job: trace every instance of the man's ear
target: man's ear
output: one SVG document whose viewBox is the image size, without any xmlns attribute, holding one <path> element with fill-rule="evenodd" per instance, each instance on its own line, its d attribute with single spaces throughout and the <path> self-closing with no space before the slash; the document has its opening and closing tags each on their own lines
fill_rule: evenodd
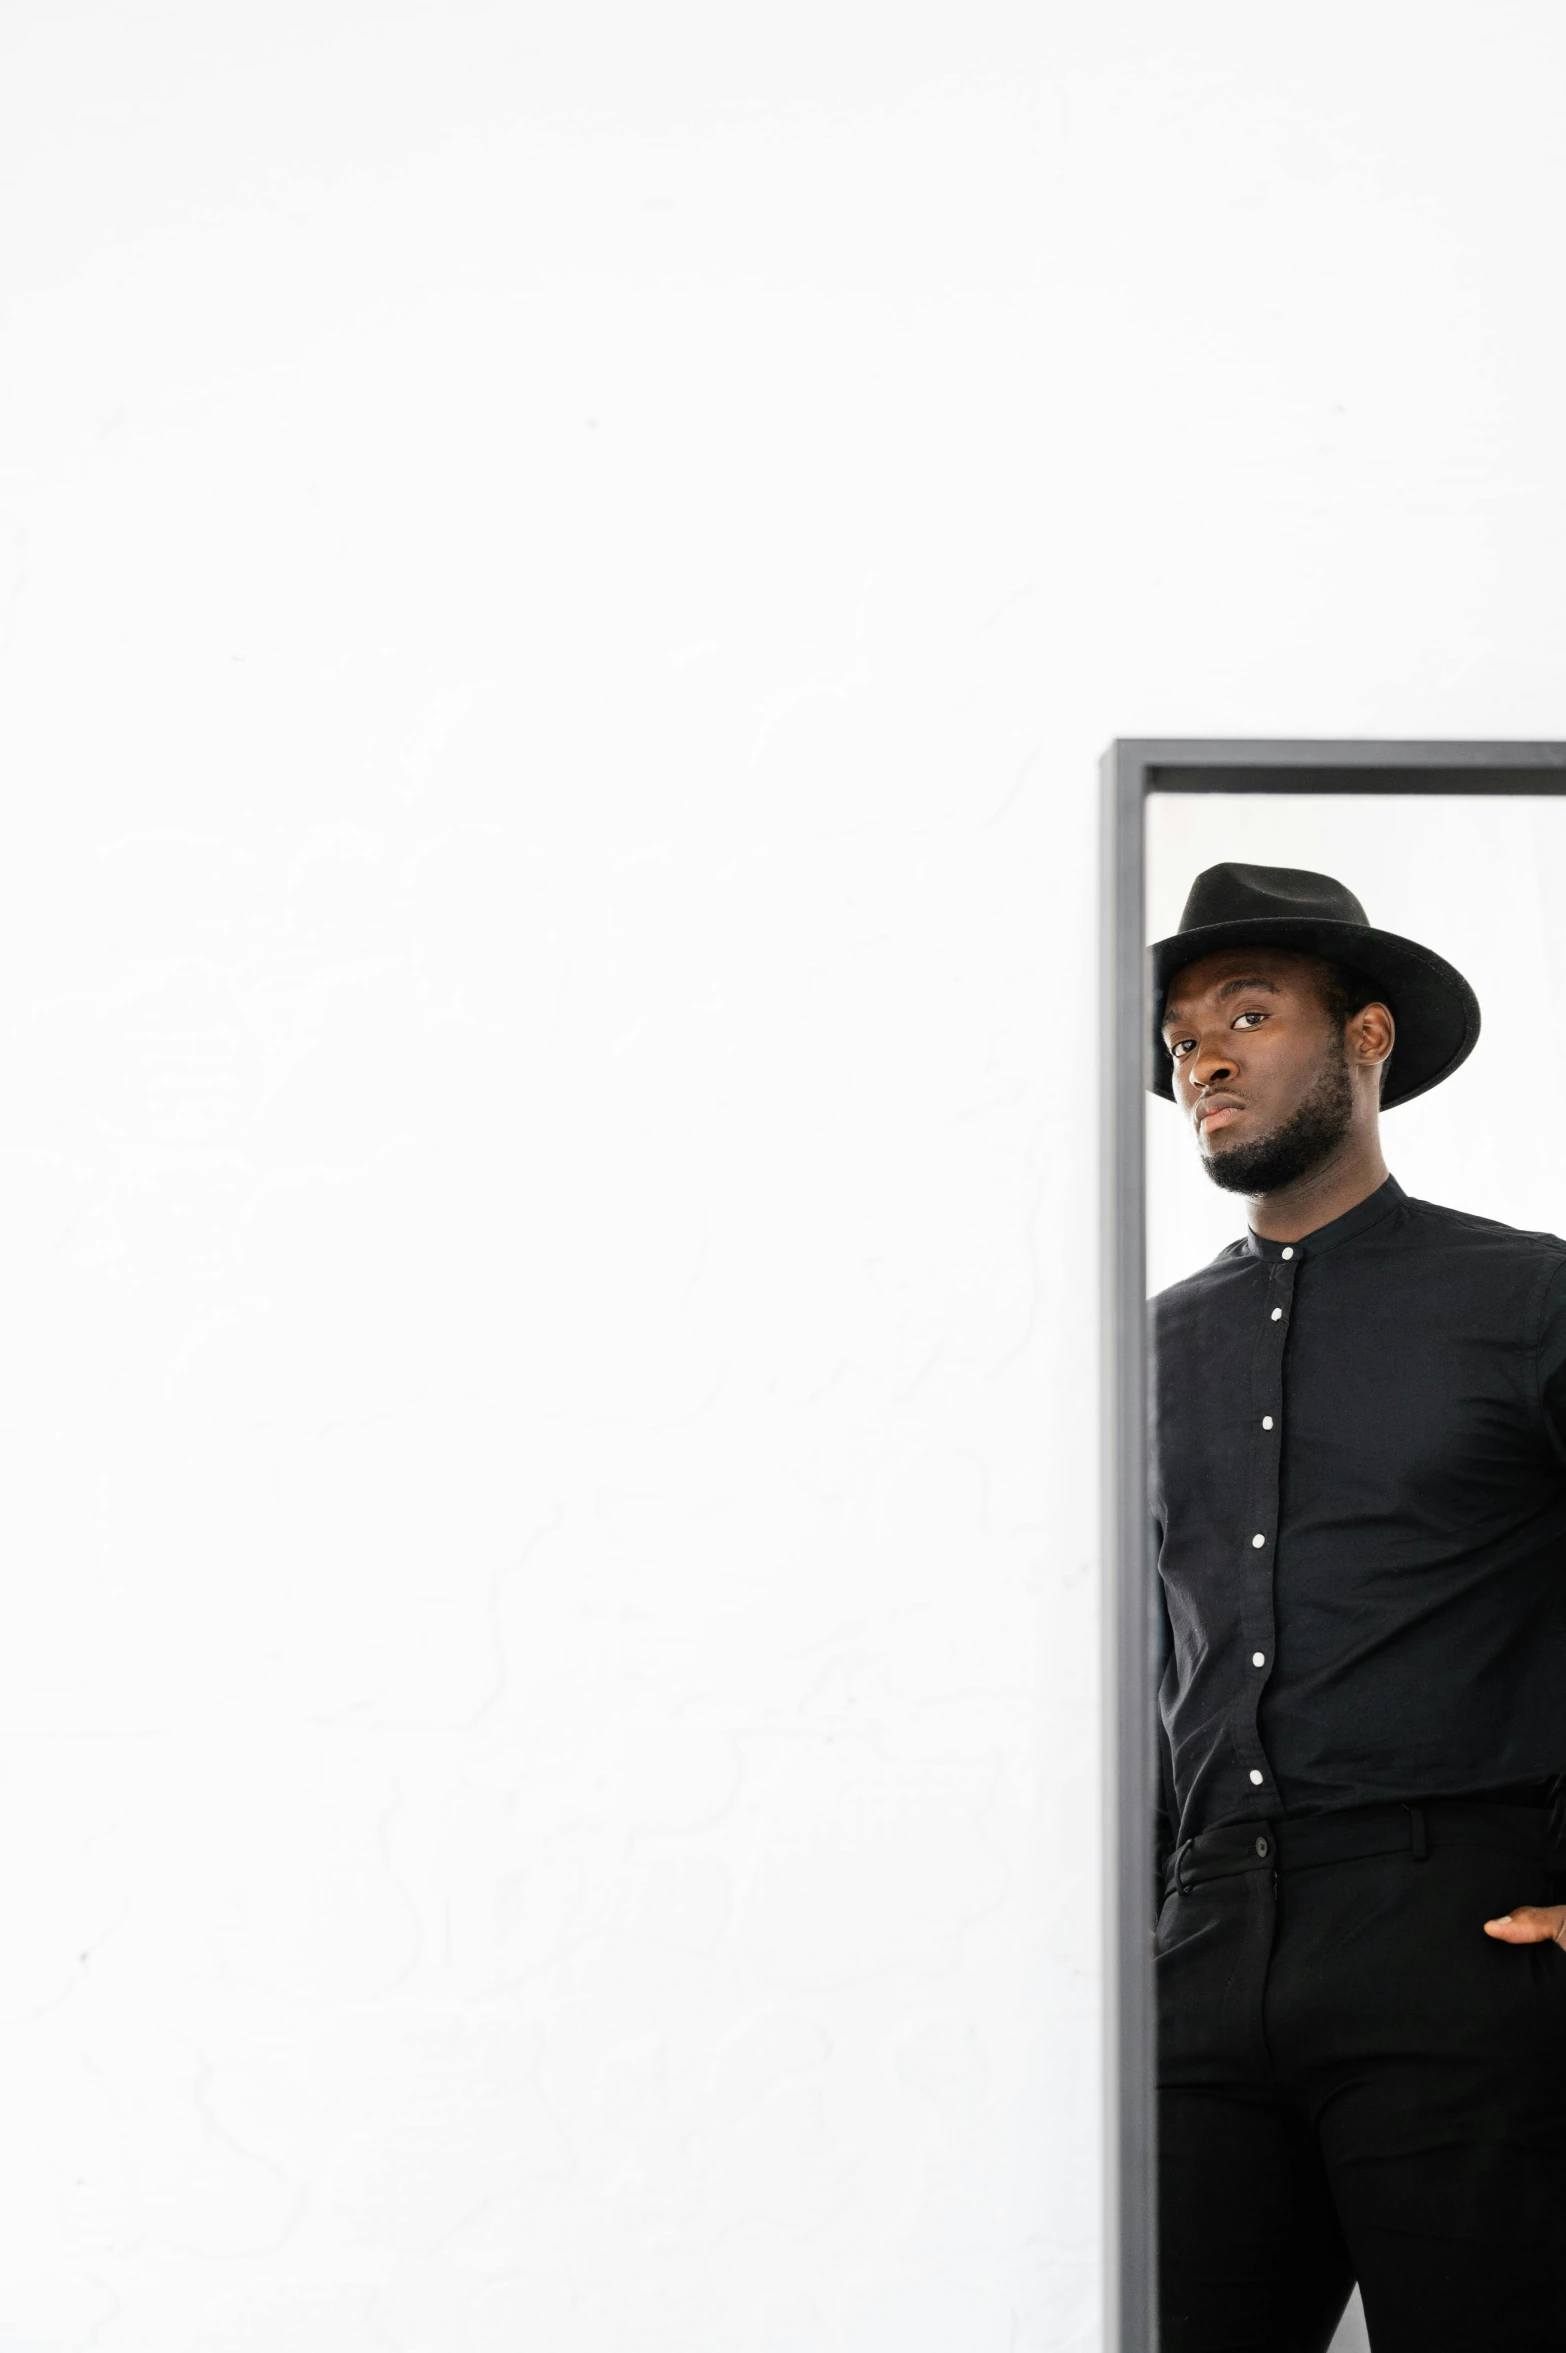
<svg viewBox="0 0 1566 2353">
<path fill-rule="evenodd" d="M 1348 1048 L 1354 1059 L 1367 1066 L 1384 1065 L 1391 1055 L 1395 1041 L 1395 1023 L 1389 1007 L 1377 1001 L 1366 1005 L 1350 1018 L 1347 1029 Z"/>
</svg>

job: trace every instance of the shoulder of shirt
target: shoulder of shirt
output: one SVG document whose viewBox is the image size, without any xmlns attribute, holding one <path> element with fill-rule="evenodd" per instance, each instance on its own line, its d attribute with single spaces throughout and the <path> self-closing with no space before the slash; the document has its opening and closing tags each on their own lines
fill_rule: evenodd
<svg viewBox="0 0 1566 2353">
<path fill-rule="evenodd" d="M 1403 1213 L 1399 1221 L 1406 1233 L 1411 1226 L 1433 1242 L 1465 1241 L 1477 1246 L 1544 1258 L 1566 1259 L 1566 1239 L 1544 1230 L 1517 1229 L 1499 1221 L 1406 1196 L 1397 1208 Z M 1365 1239 L 1373 1239 L 1376 1229 L 1372 1228 Z"/>
<path fill-rule="evenodd" d="M 1176 1307 L 1199 1296 L 1231 1269 L 1244 1270 L 1257 1264 L 1244 1239 L 1240 1238 L 1224 1246 L 1210 1262 L 1154 1295 L 1150 1305 L 1159 1310 Z"/>
<path fill-rule="evenodd" d="M 1566 1239 L 1548 1232 L 1514 1228 L 1500 1221 L 1406 1196 L 1395 1204 L 1397 1230 L 1401 1241 L 1427 1242 L 1434 1247 L 1458 1245 L 1566 1265 Z M 1210 1262 L 1156 1294 L 1149 1304 L 1157 1312 L 1175 1311 L 1221 1286 L 1227 1276 L 1258 1265 L 1243 1237 L 1224 1246 Z M 1380 1222 L 1361 1237 L 1367 1244 L 1376 1241 Z"/>
</svg>

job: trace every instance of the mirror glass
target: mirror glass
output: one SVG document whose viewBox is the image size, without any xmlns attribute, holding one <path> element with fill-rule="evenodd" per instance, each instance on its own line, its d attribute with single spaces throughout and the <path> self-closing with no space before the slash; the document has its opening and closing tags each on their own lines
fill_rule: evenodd
<svg viewBox="0 0 1566 2353">
<path fill-rule="evenodd" d="M 1359 897 L 1373 926 L 1430 946 L 1469 979 L 1481 1006 L 1483 1031 L 1462 1068 L 1418 1099 L 1382 1113 L 1382 1143 L 1388 1169 L 1407 1195 L 1533 1232 L 1566 1233 L 1566 927 L 1561 914 L 1562 877 L 1566 875 L 1566 798 L 1154 793 L 1147 802 L 1148 940 L 1178 933 L 1187 892 L 1198 873 L 1224 861 L 1304 869 L 1336 877 Z M 1247 1230 L 1247 1201 L 1217 1187 L 1203 1171 L 1189 1114 L 1167 1100 L 1152 1098 L 1147 1120 L 1148 1284 L 1154 1295 L 1194 1274 Z M 1383 1543 L 1371 1532 L 1361 1555 L 1360 1534 L 1381 1507 L 1376 1495 L 1355 1495 L 1351 1462 L 1337 1509 L 1341 1534 L 1341 1639 L 1346 1665 L 1338 1699 L 1319 1669 L 1310 1704 L 1317 1709 L 1324 1753 L 1336 1739 L 1351 1747 L 1365 1727 L 1338 1721 L 1339 1698 L 1350 1689 L 1364 1711 L 1379 1687 L 1362 1654 L 1367 1638 L 1355 1597 L 1367 1581 L 1384 1595 L 1393 1572 L 1421 1575 L 1422 1561 L 1393 1557 L 1406 1529 Z M 1240 1539 L 1258 1545 L 1255 1573 L 1274 1577 L 1281 1598 L 1269 1638 L 1277 1657 L 1258 1657 L 1260 1680 L 1281 1690 L 1291 1664 L 1287 1652 L 1294 1599 L 1289 1589 L 1291 1509 L 1312 1475 L 1318 1519 L 1329 1444 L 1325 1409 L 1318 1428 L 1303 1436 L 1303 1411 L 1289 1431 L 1296 1449 L 1317 1445 L 1315 1471 L 1289 1468 L 1299 1455 L 1281 1448 L 1271 1498 L 1239 1507 L 1259 1522 L 1272 1512 L 1266 1533 Z M 1449 1466 L 1433 1445 L 1424 1452 L 1407 1425 L 1421 1388 L 1420 1353 L 1434 1346 L 1412 1318 L 1407 1361 L 1393 1348 L 1383 1362 L 1380 1398 L 1361 1402 L 1367 1421 L 1384 1425 L 1388 1449 L 1401 1447 L 1417 1478 L 1441 1480 Z M 1299 1267 L 1251 1267 L 1258 1280 L 1299 1281 L 1297 1316 L 1291 1291 L 1281 1310 L 1278 1363 L 1255 1377 L 1279 1382 L 1280 1417 L 1290 1398 L 1291 1362 L 1302 1363 L 1309 1306 L 1309 1244 L 1302 1240 Z M 1495 1943 L 1459 1962 L 1480 1972 L 1515 1962 L 1534 1999 L 1556 2003 L 1555 2024 L 1566 2036 L 1566 1953 L 1553 1945 L 1518 1953 Z M 1266 1482 L 1255 1434 L 1227 1454 L 1217 1442 L 1182 1473 L 1212 1481 L 1215 1529 L 1225 1529 L 1229 1482 Z M 1333 2345 L 1342 2353 L 1367 2342 L 1358 2289 L 1340 2318 L 1286 2339 L 1292 2348 Z M 1413 2157 L 1402 2189 L 1384 2138 L 1364 2166 L 1376 2174 L 1379 2226 L 1396 2217 L 1398 2197 L 1416 2195 Z M 1220 1324 L 1200 1325 L 1190 1325 L 1188 1383 L 1205 1380 L 1204 1348 L 1223 1351 Z M 1181 2336 L 1171 2328 L 1166 2288 L 1164 2346 L 1285 2342 L 1283 2336 Z M 1282 1818 L 1274 1849 L 1289 1842 L 1288 1791 L 1259 1793 L 1255 1813 Z M 1209 1631 L 1187 1621 L 1183 1638 L 1170 1632 L 1167 1617 L 1161 1637 L 1165 1658 L 1201 1647 Z M 1254 1933 L 1265 1938 L 1263 1888 L 1269 1873 L 1252 1871 L 1245 1885 Z M 1351 2095 L 1325 2091 L 1317 2139 L 1354 2106 Z M 1437 1367 L 1432 1413 L 1470 1409 Z M 1246 2242 L 1248 2226 L 1233 2208 L 1213 2216 L 1213 2235 Z M 1159 1972 L 1188 1966 L 1199 1977 L 1198 1962 L 1169 1958 L 1168 1906 L 1160 1917 Z M 1319 2193 L 1320 2180 L 1305 2160 L 1293 2197 L 1301 2213 Z M 1249 2031 L 1266 2038 L 1269 1999 L 1263 1968 Z M 1216 2002 L 1252 1999 L 1237 1976 L 1206 1997 Z M 1298 1875 L 1273 1873 L 1274 1902 L 1286 1906 Z M 1215 1705 L 1244 1715 L 1245 1699 L 1215 1687 Z M 1374 1862 L 1354 1863 L 1364 1882 L 1364 1903 L 1373 1903 Z M 1475 1667 L 1493 1675 L 1507 1671 L 1500 1642 L 1494 1658 Z M 1248 1556 L 1231 1565 L 1237 1593 L 1252 1570 Z M 1242 1313 L 1271 1319 L 1275 1311 L 1259 1295 Z M 1266 1740 L 1268 1699 L 1251 1714 Z M 1259 2210 L 1251 2219 L 1250 2244 L 1266 2226 Z M 1408 1609 L 1416 1618 L 1423 1604 L 1410 1585 Z M 1410 1767 L 1411 1783 L 1434 1770 L 1426 1765 Z M 1365 2296 L 1374 2326 L 1374 2295 L 1367 2275 Z M 1506 1779 L 1506 1760 L 1496 1757 L 1496 1780 Z M 1463 2280 L 1453 2273 L 1452 2296 L 1464 2294 Z M 1515 1900 L 1539 1900 L 1531 1884 Z M 1154 1498 L 1169 1465 L 1161 1458 Z M 1166 2213 L 1163 2261 L 1170 2262 Z M 1160 1395 L 1155 1366 L 1149 1396 Z M 1459 1429 L 1454 1449 L 1469 1443 Z M 1474 1495 L 1476 1518 L 1486 1498 Z M 1566 2152 L 1548 2161 L 1566 2167 Z"/>
</svg>

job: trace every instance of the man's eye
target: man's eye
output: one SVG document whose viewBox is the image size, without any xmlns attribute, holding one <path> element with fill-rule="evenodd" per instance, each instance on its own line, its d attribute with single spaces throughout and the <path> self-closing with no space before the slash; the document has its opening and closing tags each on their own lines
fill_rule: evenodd
<svg viewBox="0 0 1566 2353">
<path fill-rule="evenodd" d="M 1173 1059 L 1177 1060 L 1194 1049 L 1195 1040 L 1187 1038 L 1170 1041 L 1169 1051 Z"/>
<path fill-rule="evenodd" d="M 1264 1021 L 1267 1017 L 1264 1011 L 1256 1010 L 1241 1013 L 1231 1026 L 1238 1027 L 1244 1024 L 1258 1024 Z"/>
</svg>

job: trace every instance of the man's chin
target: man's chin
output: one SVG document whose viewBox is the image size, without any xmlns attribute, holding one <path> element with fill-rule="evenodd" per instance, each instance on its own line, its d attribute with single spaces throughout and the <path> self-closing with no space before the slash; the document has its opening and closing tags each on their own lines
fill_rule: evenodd
<svg viewBox="0 0 1566 2353">
<path fill-rule="evenodd" d="M 1198 1131 L 1198 1148 L 1200 1157 L 1210 1167 L 1216 1167 L 1239 1151 L 1243 1152 L 1248 1144 L 1257 1140 L 1237 1136 L 1232 1129 L 1226 1128 L 1211 1135 L 1204 1128 Z"/>
<path fill-rule="evenodd" d="M 1198 1145 L 1208 1178 L 1224 1190 L 1256 1199 L 1289 1186 L 1314 1169 L 1339 1148 L 1351 1125 L 1353 1102 L 1346 1057 L 1338 1064 L 1327 1065 L 1308 1097 L 1291 1113 L 1262 1134 L 1244 1133 L 1225 1126 L 1208 1150 L 1205 1135 Z"/>
<path fill-rule="evenodd" d="M 1209 1143 L 1204 1136 L 1199 1146 L 1199 1154 L 1206 1173 L 1213 1183 L 1224 1190 L 1250 1195 L 1257 1189 L 1255 1179 L 1264 1166 L 1271 1138 L 1265 1137 L 1226 1139 L 1229 1130 Z"/>
</svg>

